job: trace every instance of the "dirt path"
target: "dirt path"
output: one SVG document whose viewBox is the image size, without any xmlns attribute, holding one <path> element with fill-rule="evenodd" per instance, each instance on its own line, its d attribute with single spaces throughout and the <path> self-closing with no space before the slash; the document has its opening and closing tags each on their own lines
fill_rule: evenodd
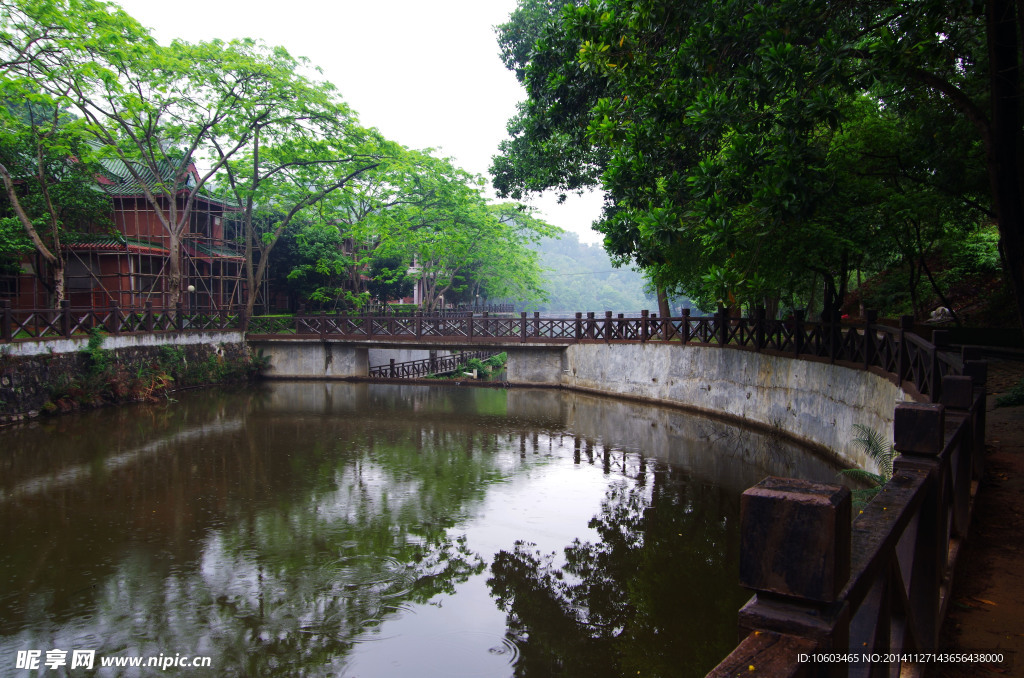
<svg viewBox="0 0 1024 678">
<path fill-rule="evenodd" d="M 986 467 L 967 542 L 958 562 L 952 602 L 943 629 L 941 647 L 943 651 L 975 652 L 996 650 L 1013 656 L 1010 666 L 940 666 L 934 674 L 946 677 L 997 675 L 1024 676 L 1024 406 L 1009 408 L 995 408 L 995 397 L 1004 392 L 1024 377 L 1024 362 L 992 361 L 989 366 Z"/>
</svg>

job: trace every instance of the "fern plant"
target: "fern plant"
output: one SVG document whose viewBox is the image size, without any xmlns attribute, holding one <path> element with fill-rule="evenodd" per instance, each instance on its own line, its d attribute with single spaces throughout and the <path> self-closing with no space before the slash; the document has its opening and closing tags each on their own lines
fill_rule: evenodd
<svg viewBox="0 0 1024 678">
<path fill-rule="evenodd" d="M 859 468 L 843 470 L 841 473 L 866 483 L 869 487 L 853 490 L 852 492 L 854 503 L 860 505 L 868 504 L 886 483 L 892 478 L 894 461 L 898 454 L 892 443 L 887 443 L 880 433 L 863 425 L 855 424 L 854 428 L 858 432 L 853 441 L 863 448 L 879 469 L 879 473 L 873 473 Z"/>
</svg>

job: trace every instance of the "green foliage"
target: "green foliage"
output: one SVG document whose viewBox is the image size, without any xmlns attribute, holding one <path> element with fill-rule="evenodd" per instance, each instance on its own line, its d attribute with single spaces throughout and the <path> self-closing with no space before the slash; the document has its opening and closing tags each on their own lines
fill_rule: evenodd
<svg viewBox="0 0 1024 678">
<path fill-rule="evenodd" d="M 89 338 L 86 346 L 82 352 L 87 356 L 89 372 L 91 376 L 98 376 L 105 372 L 109 369 L 111 353 L 101 348 L 105 338 L 105 333 L 101 327 L 93 327 L 89 333 Z"/>
<path fill-rule="evenodd" d="M 856 271 L 904 267 L 912 305 L 919 314 L 926 302 L 920 287 L 943 285 L 926 264 L 942 247 L 950 254 L 999 211 L 992 207 L 1003 199 L 1007 216 L 1019 213 L 1019 189 L 1000 188 L 994 177 L 1022 171 L 1021 128 L 1017 114 L 1006 113 L 1002 144 L 992 144 L 996 120 L 988 120 L 989 91 L 1002 87 L 1004 100 L 1020 100 L 1021 79 L 989 79 L 988 57 L 1007 58 L 1006 66 L 1018 74 L 1019 51 L 995 49 L 984 14 L 971 4 L 953 6 L 926 1 L 884 5 L 864 3 L 835 12 L 824 2 L 787 1 L 763 4 L 611 0 L 576 4 L 523 0 L 508 24 L 498 27 L 502 56 L 526 87 L 529 98 L 509 125 L 510 136 L 491 169 L 501 195 L 601 184 L 609 199 L 598 227 L 612 256 L 639 265 L 661 288 L 689 293 L 702 305 L 715 301 L 805 305 L 815 296 L 828 309 L 838 308 Z M 1002 246 L 1015 248 L 1004 260 L 1024 310 L 1024 257 L 1017 250 L 1024 223 L 999 224 Z M 978 252 L 973 264 L 990 267 L 996 261 Z M 1013 8 L 1001 20 L 1013 32 Z"/>
<path fill-rule="evenodd" d="M 46 387 L 50 399 L 43 409 L 48 412 L 67 411 L 82 407 L 93 407 L 109 403 L 154 400 L 157 396 L 169 394 L 172 384 L 178 388 L 221 383 L 234 383 L 251 380 L 268 364 L 268 358 L 261 354 L 247 353 L 240 357 L 228 358 L 215 351 L 203 360 L 188 360 L 185 346 L 161 345 L 154 359 L 116 360 L 113 351 L 101 348 L 106 335 L 95 327 L 90 333 L 87 345 L 82 351 L 87 368 L 78 374 L 62 373 L 54 377 Z"/>
<path fill-rule="evenodd" d="M 1012 407 L 1024 405 L 1024 379 L 1022 379 L 1006 393 L 997 398 L 995 403 L 997 407 Z"/>
<path fill-rule="evenodd" d="M 861 469 L 849 469 L 842 471 L 843 474 L 856 479 L 869 485 L 870 487 L 852 490 L 854 501 L 858 504 L 866 504 L 874 498 L 885 484 L 892 478 L 894 460 L 898 455 L 892 443 L 886 443 L 881 434 L 874 430 L 859 424 L 854 424 L 857 434 L 854 440 L 868 455 L 877 465 L 879 472 L 874 473 Z"/>
<path fill-rule="evenodd" d="M 371 280 L 367 282 L 367 289 L 372 297 L 383 303 L 393 300 L 397 300 L 413 295 L 415 280 L 407 274 L 408 266 L 401 257 L 394 256 L 379 258 L 373 261 L 368 269 Z"/>
</svg>

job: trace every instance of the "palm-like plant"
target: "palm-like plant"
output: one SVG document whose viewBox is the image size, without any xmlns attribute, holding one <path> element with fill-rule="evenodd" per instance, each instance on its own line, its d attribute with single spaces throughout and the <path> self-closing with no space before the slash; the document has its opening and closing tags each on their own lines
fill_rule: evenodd
<svg viewBox="0 0 1024 678">
<path fill-rule="evenodd" d="M 876 464 L 880 472 L 874 473 L 859 468 L 843 470 L 843 474 L 856 478 L 866 483 L 869 487 L 852 490 L 854 503 L 860 505 L 869 503 L 881 489 L 892 477 L 894 460 L 899 455 L 892 443 L 887 443 L 881 434 L 874 430 L 856 423 L 854 427 L 858 434 L 853 440 L 863 448 Z"/>
</svg>

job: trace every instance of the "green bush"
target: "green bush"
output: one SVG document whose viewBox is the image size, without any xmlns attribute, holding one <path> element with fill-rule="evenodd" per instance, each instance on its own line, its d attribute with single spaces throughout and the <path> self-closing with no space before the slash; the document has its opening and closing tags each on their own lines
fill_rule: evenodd
<svg viewBox="0 0 1024 678">
<path fill-rule="evenodd" d="M 1010 407 L 1024 405 L 1024 379 L 1022 379 L 1006 393 L 996 399 L 996 407 Z"/>
<path fill-rule="evenodd" d="M 849 469 L 842 471 L 842 474 L 859 479 L 869 485 L 869 487 L 852 491 L 854 503 L 858 505 L 866 505 L 878 494 L 883 486 L 892 478 L 895 459 L 898 455 L 892 443 L 887 443 L 878 432 L 856 423 L 857 436 L 853 439 L 876 463 L 879 469 L 879 473 L 873 473 L 860 469 Z"/>
</svg>

